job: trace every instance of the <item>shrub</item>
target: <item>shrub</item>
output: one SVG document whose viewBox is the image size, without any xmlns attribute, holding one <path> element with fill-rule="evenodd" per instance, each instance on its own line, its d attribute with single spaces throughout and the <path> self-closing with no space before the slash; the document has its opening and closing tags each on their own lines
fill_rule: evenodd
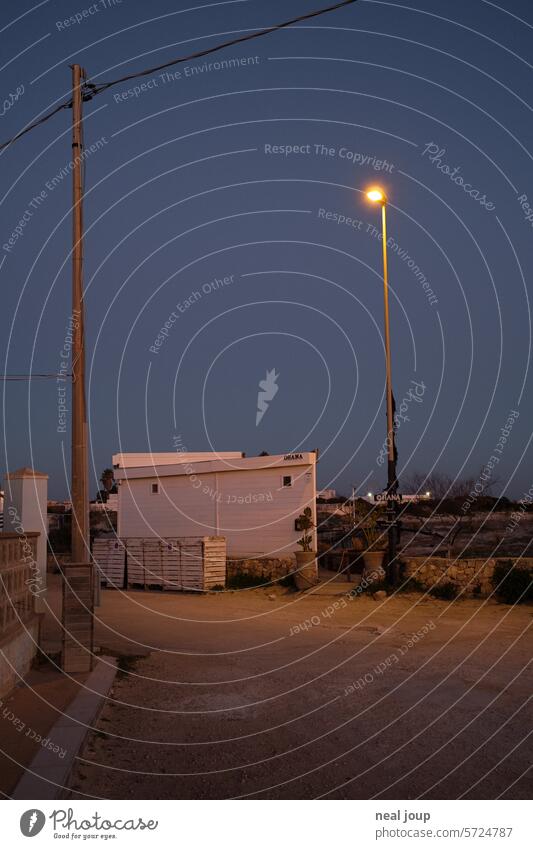
<svg viewBox="0 0 533 849">
<path fill-rule="evenodd" d="M 117 658 L 117 678 L 121 678 L 126 677 L 135 670 L 138 662 L 143 659 L 143 655 L 119 655 Z"/>
<path fill-rule="evenodd" d="M 413 592 L 426 593 L 426 587 L 415 577 L 409 577 L 406 579 L 404 579 L 397 589 L 397 592 Z"/>
<path fill-rule="evenodd" d="M 289 574 L 277 580 L 277 584 L 282 587 L 287 588 L 295 588 L 294 574 Z"/>
<path fill-rule="evenodd" d="M 385 591 L 390 591 L 390 587 L 385 580 L 379 579 L 373 580 L 375 581 L 362 582 L 357 586 L 354 592 L 354 597 L 364 594 L 372 595 L 376 592 L 384 590 Z"/>
<path fill-rule="evenodd" d="M 445 600 L 453 600 L 457 598 L 460 590 L 459 586 L 455 582 L 448 580 L 435 584 L 429 591 L 432 596 L 438 599 Z"/>
<path fill-rule="evenodd" d="M 236 574 L 228 578 L 227 583 L 227 588 L 232 589 L 242 589 L 253 588 L 261 586 L 267 586 L 271 583 L 269 580 L 261 576 L 252 575 L 246 572 L 237 572 Z"/>
<path fill-rule="evenodd" d="M 509 604 L 515 604 L 533 600 L 533 569 L 520 567 L 515 566 L 512 560 L 497 562 L 492 579 L 495 588 L 496 596 L 503 602 Z"/>
</svg>

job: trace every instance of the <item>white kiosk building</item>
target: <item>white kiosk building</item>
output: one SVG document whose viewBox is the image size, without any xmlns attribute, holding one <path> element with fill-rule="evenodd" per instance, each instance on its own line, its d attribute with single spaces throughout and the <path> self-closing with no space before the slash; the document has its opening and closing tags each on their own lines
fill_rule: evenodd
<svg viewBox="0 0 533 849">
<path fill-rule="evenodd" d="M 174 452 L 162 454 L 117 454 L 113 456 L 113 464 L 118 485 L 118 538 L 167 538 L 201 536 L 226 537 L 227 556 L 233 559 L 291 556 L 297 548 L 297 541 L 301 535 L 295 522 L 306 506 L 310 507 L 316 524 L 316 452 L 246 457 L 241 452 L 185 453 Z M 314 545 L 316 550 L 316 527 Z"/>
</svg>

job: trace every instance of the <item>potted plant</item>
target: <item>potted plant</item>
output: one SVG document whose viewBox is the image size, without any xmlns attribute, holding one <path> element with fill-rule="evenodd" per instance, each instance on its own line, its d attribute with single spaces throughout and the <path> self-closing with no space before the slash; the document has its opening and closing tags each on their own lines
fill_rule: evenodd
<svg viewBox="0 0 533 849">
<path fill-rule="evenodd" d="M 381 511 L 376 507 L 368 509 L 359 506 L 357 512 L 360 518 L 360 529 L 362 533 L 364 542 L 364 563 L 363 578 L 376 582 L 385 579 L 385 572 L 382 565 L 383 561 L 384 553 L 387 547 L 387 538 L 380 527 Z"/>
<path fill-rule="evenodd" d="M 295 552 L 297 568 L 294 578 L 297 589 L 306 589 L 315 585 L 318 581 L 318 573 L 316 559 L 316 552 L 312 550 L 313 537 L 312 530 L 315 527 L 312 516 L 312 511 L 310 507 L 306 507 L 303 512 L 297 519 L 297 529 L 302 532 L 301 538 L 297 540 L 297 543 L 302 549 Z"/>
<path fill-rule="evenodd" d="M 365 550 L 366 546 L 361 534 L 357 533 L 358 532 L 353 532 L 351 536 L 351 544 L 352 550 L 359 553 Z"/>
</svg>

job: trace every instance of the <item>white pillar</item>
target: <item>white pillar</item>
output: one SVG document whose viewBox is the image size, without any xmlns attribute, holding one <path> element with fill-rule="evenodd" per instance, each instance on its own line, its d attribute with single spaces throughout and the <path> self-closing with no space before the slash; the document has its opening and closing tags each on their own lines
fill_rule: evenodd
<svg viewBox="0 0 533 849">
<path fill-rule="evenodd" d="M 22 537 L 27 533 L 38 532 L 36 561 L 33 565 L 34 574 L 32 586 L 35 587 L 36 607 L 36 612 L 44 612 L 45 608 L 47 565 L 47 497 L 48 475 L 41 473 L 29 468 L 22 468 L 8 474 L 4 479 L 4 532 L 15 532 Z"/>
</svg>

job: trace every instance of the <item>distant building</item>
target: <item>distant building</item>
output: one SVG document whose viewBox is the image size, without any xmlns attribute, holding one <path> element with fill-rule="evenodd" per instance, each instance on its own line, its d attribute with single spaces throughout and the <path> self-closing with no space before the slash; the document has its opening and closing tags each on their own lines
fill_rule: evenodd
<svg viewBox="0 0 533 849">
<path fill-rule="evenodd" d="M 407 494 L 401 493 L 401 502 L 418 502 L 429 501 L 432 499 L 432 495 L 428 490 L 427 492 L 416 494 Z M 380 500 L 378 496 L 384 496 L 385 492 L 380 492 L 376 493 L 372 492 L 368 492 L 363 495 L 355 496 L 355 499 L 361 498 L 372 503 Z"/>
<path fill-rule="evenodd" d="M 48 500 L 47 505 L 47 514 L 48 530 L 51 531 L 57 530 L 63 528 L 70 520 L 72 508 L 72 503 L 69 501 Z"/>
<path fill-rule="evenodd" d="M 317 498 L 324 500 L 331 500 L 336 498 L 337 496 L 336 490 L 331 488 L 323 489 L 317 492 Z"/>
<path fill-rule="evenodd" d="M 107 494 L 105 501 L 94 501 L 90 502 L 90 511 L 95 512 L 113 512 L 118 510 L 118 493 L 111 492 Z"/>
<path fill-rule="evenodd" d="M 118 536 L 123 539 L 134 537 L 176 538 L 191 536 L 225 536 L 229 558 L 242 558 L 290 556 L 296 549 L 301 533 L 296 527 L 296 520 L 306 506 L 311 507 L 316 526 L 316 452 L 304 452 L 256 457 L 244 457 L 242 452 L 208 453 L 175 453 L 169 454 L 118 454 L 113 456 L 115 478 L 118 482 Z"/>
</svg>

